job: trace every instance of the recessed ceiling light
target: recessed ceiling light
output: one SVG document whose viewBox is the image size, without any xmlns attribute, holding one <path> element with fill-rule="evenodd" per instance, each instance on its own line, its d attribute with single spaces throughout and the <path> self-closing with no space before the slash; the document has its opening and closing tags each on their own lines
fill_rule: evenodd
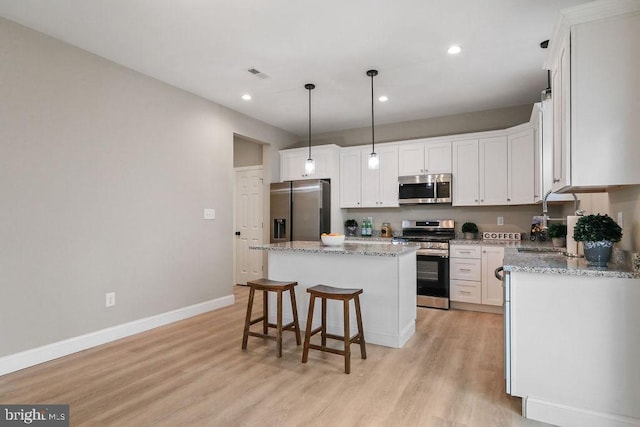
<svg viewBox="0 0 640 427">
<path fill-rule="evenodd" d="M 247 100 L 247 101 L 252 99 L 251 95 L 249 94 L 245 94 L 241 96 L 243 97 L 242 98 L 243 100 Z"/>
<path fill-rule="evenodd" d="M 457 45 L 453 45 L 448 49 L 448 53 L 452 55 L 453 55 L 457 54 L 461 52 L 461 47 Z"/>
<path fill-rule="evenodd" d="M 388 97 L 383 95 L 384 96 L 381 96 L 378 98 L 380 102 L 384 102 L 388 101 Z"/>
</svg>

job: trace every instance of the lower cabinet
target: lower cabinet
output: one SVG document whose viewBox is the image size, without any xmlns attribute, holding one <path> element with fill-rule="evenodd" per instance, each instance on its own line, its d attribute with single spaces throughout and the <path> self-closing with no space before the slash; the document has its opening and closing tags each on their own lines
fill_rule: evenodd
<svg viewBox="0 0 640 427">
<path fill-rule="evenodd" d="M 502 282 L 495 278 L 494 270 L 503 264 L 504 248 L 500 246 L 458 245 L 452 245 L 450 263 L 450 301 L 500 306 L 503 306 L 503 293 Z"/>
</svg>

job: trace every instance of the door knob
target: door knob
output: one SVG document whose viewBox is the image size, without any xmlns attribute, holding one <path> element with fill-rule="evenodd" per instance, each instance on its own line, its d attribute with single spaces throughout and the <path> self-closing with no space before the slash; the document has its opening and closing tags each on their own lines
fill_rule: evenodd
<svg viewBox="0 0 640 427">
<path fill-rule="evenodd" d="M 236 231 L 235 234 L 236 236 L 240 236 L 241 234 L 241 232 L 240 231 Z"/>
</svg>

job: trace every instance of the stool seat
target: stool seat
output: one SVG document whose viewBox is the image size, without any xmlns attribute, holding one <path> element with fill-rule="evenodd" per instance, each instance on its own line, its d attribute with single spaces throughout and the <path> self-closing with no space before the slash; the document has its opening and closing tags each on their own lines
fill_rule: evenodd
<svg viewBox="0 0 640 427">
<path fill-rule="evenodd" d="M 249 297 L 243 335 L 242 349 L 246 350 L 249 336 L 273 339 L 277 342 L 277 356 L 282 357 L 282 332 L 285 330 L 295 332 L 297 346 L 301 344 L 301 339 L 294 288 L 298 284 L 297 282 L 277 281 L 262 278 L 246 282 L 250 289 Z M 293 321 L 283 326 L 282 315 L 282 293 L 289 290 L 293 316 Z M 268 323 L 268 292 L 277 292 L 277 301 L 276 324 Z M 252 319 L 252 310 L 255 291 L 263 291 L 263 312 L 261 317 Z M 263 325 L 262 333 L 251 331 L 250 326 L 261 321 Z M 276 336 L 268 334 L 268 328 L 276 328 Z"/>
<path fill-rule="evenodd" d="M 303 351 L 302 363 L 307 363 L 309 349 L 313 349 L 336 354 L 343 355 L 345 359 L 345 373 L 350 374 L 350 344 L 357 342 L 360 346 L 361 358 L 366 360 L 366 350 L 361 313 L 361 309 L 359 299 L 359 295 L 363 293 L 363 289 L 349 289 L 341 288 L 325 285 L 317 285 L 306 289 L 310 295 L 310 299 Z M 326 300 L 335 300 L 343 302 L 344 328 L 344 335 L 340 336 L 327 333 L 326 328 L 327 324 L 326 305 Z M 321 298 L 322 304 L 322 317 L 321 326 L 313 330 L 312 328 L 315 300 L 317 298 Z M 350 337 L 349 301 L 354 300 L 358 332 L 354 337 Z M 327 338 L 344 341 L 344 349 L 340 350 L 325 346 Z M 321 345 L 313 344 L 310 343 L 310 337 L 321 332 Z"/>
</svg>

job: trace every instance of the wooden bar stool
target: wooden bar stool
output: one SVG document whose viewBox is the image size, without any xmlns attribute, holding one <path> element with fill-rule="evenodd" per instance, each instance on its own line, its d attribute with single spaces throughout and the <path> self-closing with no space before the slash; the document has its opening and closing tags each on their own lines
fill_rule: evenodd
<svg viewBox="0 0 640 427">
<path fill-rule="evenodd" d="M 302 363 L 306 363 L 308 359 L 308 353 L 310 348 L 345 356 L 345 373 L 350 374 L 350 343 L 360 343 L 361 358 L 366 360 L 366 352 L 360 305 L 359 296 L 363 291 L 362 289 L 345 289 L 322 285 L 317 285 L 306 289 L 310 296 L 310 302 L 307 321 L 303 351 Z M 344 321 L 344 335 L 340 336 L 326 333 L 326 305 L 327 299 L 343 301 Z M 322 321 L 321 326 L 311 331 L 312 326 L 314 310 L 315 297 L 322 298 Z M 349 301 L 354 299 L 358 332 L 354 337 L 350 337 L 349 308 Z M 340 350 L 327 347 L 326 342 L 327 338 L 339 340 L 344 342 L 344 349 Z M 310 344 L 310 338 L 319 332 L 321 333 L 321 345 Z"/>
<path fill-rule="evenodd" d="M 282 331 L 286 330 L 295 332 L 297 345 L 301 345 L 301 339 L 294 288 L 299 283 L 293 282 L 276 281 L 265 279 L 252 280 L 246 283 L 250 287 L 250 291 L 245 321 L 242 345 L 242 349 L 246 351 L 248 338 L 250 336 L 274 339 L 277 344 L 277 353 L 278 357 L 282 357 Z M 282 324 L 282 293 L 289 290 L 292 309 L 293 321 L 285 325 Z M 276 324 L 269 323 L 268 318 L 268 292 L 277 292 L 277 303 Z M 251 319 L 254 296 L 256 290 L 263 292 L 263 314 L 260 318 Z M 250 331 L 250 326 L 262 321 L 263 329 L 262 333 Z M 268 334 L 268 327 L 276 328 L 276 336 Z"/>
</svg>

